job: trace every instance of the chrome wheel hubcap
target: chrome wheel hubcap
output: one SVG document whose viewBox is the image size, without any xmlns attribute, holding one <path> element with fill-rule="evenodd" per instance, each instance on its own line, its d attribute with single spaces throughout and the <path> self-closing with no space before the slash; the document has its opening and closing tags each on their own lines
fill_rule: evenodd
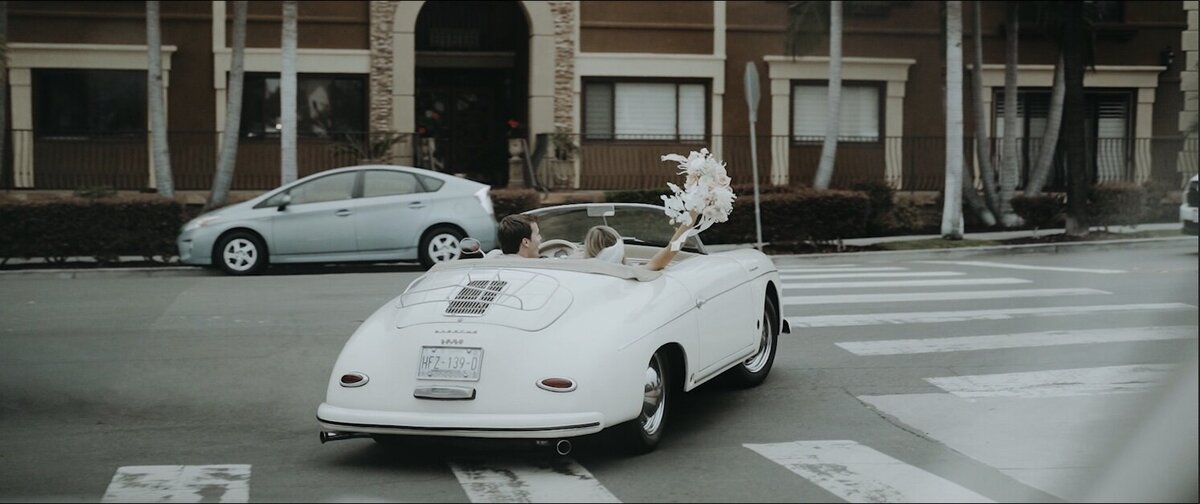
<svg viewBox="0 0 1200 504">
<path fill-rule="evenodd" d="M 257 248 L 254 243 L 249 240 L 242 238 L 236 238 L 228 243 L 224 248 L 222 254 L 223 260 L 226 266 L 233 270 L 241 272 L 247 271 L 255 266 L 257 262 L 258 256 Z"/>
<path fill-rule="evenodd" d="M 645 377 L 643 405 L 639 418 L 640 425 L 647 435 L 654 435 L 660 428 L 664 414 L 665 385 L 662 375 L 662 367 L 660 357 L 656 354 L 652 358 L 648 367 L 645 372 Z"/>
<path fill-rule="evenodd" d="M 461 253 L 460 246 L 460 239 L 452 234 L 443 233 L 434 236 L 430 241 L 427 252 L 428 256 L 436 263 L 448 261 L 457 259 Z"/>
<path fill-rule="evenodd" d="M 772 345 L 773 336 L 771 333 L 768 320 L 764 316 L 758 352 L 745 360 L 743 364 L 747 371 L 754 373 L 760 372 L 766 365 L 770 356 Z"/>
</svg>

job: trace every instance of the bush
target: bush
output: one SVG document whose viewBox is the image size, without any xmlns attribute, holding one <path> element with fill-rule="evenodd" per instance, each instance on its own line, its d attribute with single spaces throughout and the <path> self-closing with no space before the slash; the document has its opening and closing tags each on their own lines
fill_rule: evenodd
<svg viewBox="0 0 1200 504">
<path fill-rule="evenodd" d="M 1015 213 L 1027 223 L 1037 229 L 1052 227 L 1061 221 L 1064 208 L 1064 201 L 1061 195 L 1042 194 L 1035 196 L 1016 195 L 1010 201 Z"/>
<path fill-rule="evenodd" d="M 1129 182 L 1112 182 L 1095 185 L 1089 192 L 1086 204 L 1086 210 L 1088 217 L 1092 224 L 1107 227 L 1111 225 L 1130 225 L 1139 223 L 1145 210 L 1146 191 L 1139 185 Z"/>
<path fill-rule="evenodd" d="M 535 189 L 499 189 L 490 191 L 490 193 L 495 213 L 495 217 L 498 221 L 509 215 L 520 213 L 541 207 L 541 196 Z"/>
<path fill-rule="evenodd" d="M 883 221 L 892 209 L 894 205 L 894 189 L 884 181 L 860 181 L 851 185 L 852 190 L 864 192 L 870 201 L 871 207 L 868 216 L 866 232 L 870 235 L 881 235 L 886 227 Z"/>
<path fill-rule="evenodd" d="M 33 202 L 0 202 L 0 257 L 44 258 L 50 262 L 60 262 L 71 256 L 90 256 L 101 262 L 114 261 L 117 256 L 128 255 L 147 257 L 177 255 L 175 240 L 185 219 L 184 207 L 179 201 L 156 198 L 150 199 L 105 200 L 101 199 L 68 199 Z"/>
<path fill-rule="evenodd" d="M 1142 215 L 1145 222 L 1174 222 L 1178 219 L 1177 208 L 1179 203 L 1178 198 L 1171 198 L 1181 191 L 1179 184 L 1160 180 L 1151 179 L 1141 184 L 1145 192 L 1145 208 Z"/>
<path fill-rule="evenodd" d="M 925 211 L 917 204 L 908 200 L 892 204 L 889 211 L 879 218 L 880 234 L 898 234 L 922 231 L 929 224 L 925 218 Z"/>
<path fill-rule="evenodd" d="M 668 187 L 664 185 L 661 189 L 652 189 L 612 191 L 605 193 L 605 202 L 614 203 L 641 203 L 661 206 L 663 203 L 662 196 L 670 194 Z M 789 194 L 799 192 L 801 188 L 793 186 L 760 185 L 759 190 L 760 196 L 772 194 Z M 754 191 L 753 184 L 736 184 L 730 186 L 738 200 L 747 199 L 752 202 Z"/>
<path fill-rule="evenodd" d="M 863 236 L 866 228 L 866 221 L 870 208 L 870 202 L 865 194 L 854 191 L 796 189 L 763 195 L 760 204 L 763 239 L 769 242 L 781 242 L 805 240 L 820 242 Z M 700 235 L 706 243 L 749 243 L 755 241 L 756 228 L 755 223 L 754 198 L 737 198 L 734 203 L 734 210 L 727 222 L 714 225 Z"/>
</svg>

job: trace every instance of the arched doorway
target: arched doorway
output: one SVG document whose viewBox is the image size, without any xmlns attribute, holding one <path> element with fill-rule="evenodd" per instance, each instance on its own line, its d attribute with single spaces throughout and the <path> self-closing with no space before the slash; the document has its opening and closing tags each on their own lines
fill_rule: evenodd
<svg viewBox="0 0 1200 504">
<path fill-rule="evenodd" d="M 529 81 L 529 28 L 523 8 L 515 1 L 441 1 L 424 3 L 417 17 L 414 41 L 414 130 L 422 140 L 418 145 L 417 160 L 425 167 L 451 173 L 460 173 L 471 179 L 497 186 L 505 186 L 508 178 L 508 158 L 507 139 L 512 136 L 527 137 Z"/>
</svg>

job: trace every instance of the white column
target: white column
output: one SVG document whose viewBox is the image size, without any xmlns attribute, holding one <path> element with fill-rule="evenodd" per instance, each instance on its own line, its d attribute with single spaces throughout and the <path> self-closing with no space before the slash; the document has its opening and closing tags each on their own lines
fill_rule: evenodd
<svg viewBox="0 0 1200 504">
<path fill-rule="evenodd" d="M 710 129 L 712 137 L 721 141 L 713 141 L 710 146 L 713 156 L 719 159 L 723 159 L 723 102 L 724 88 L 718 91 L 714 81 L 711 100 L 711 108 Z M 718 0 L 713 2 L 714 36 L 713 55 L 723 60 L 726 58 L 726 0 Z"/>
<path fill-rule="evenodd" d="M 424 2 L 420 1 L 405 1 L 395 3 L 393 27 L 393 86 L 392 90 L 393 122 L 393 131 L 400 133 L 415 133 L 415 30 L 416 20 Z"/>
<path fill-rule="evenodd" d="M 1155 88 L 1139 88 L 1137 94 L 1136 123 L 1134 131 L 1134 143 L 1131 148 L 1134 155 L 1135 182 L 1140 183 L 1150 180 L 1152 161 L 1152 144 L 1150 140 L 1153 136 L 1153 107 L 1155 100 Z M 1144 152 L 1137 152 L 1144 149 Z"/>
<path fill-rule="evenodd" d="M 885 125 L 884 131 L 885 141 L 885 181 L 892 184 L 897 191 L 903 187 L 903 103 L 905 95 L 905 81 L 889 81 L 886 86 Z"/>
<path fill-rule="evenodd" d="M 776 185 L 789 185 L 790 131 L 790 79 L 770 77 L 771 89 L 771 136 L 769 140 L 771 156 L 771 184 Z"/>
<path fill-rule="evenodd" d="M 148 187 L 157 189 L 156 172 L 154 162 L 151 119 L 148 113 L 147 118 L 147 131 L 148 167 Z M 169 119 L 169 70 L 164 66 L 162 73 L 162 92 L 164 115 Z M 168 126 L 168 132 L 171 130 Z"/>
<path fill-rule="evenodd" d="M 31 70 L 27 68 L 10 68 L 8 77 L 10 86 L 10 106 L 13 132 L 24 131 L 24 133 L 13 135 L 13 152 L 14 186 L 18 188 L 34 188 L 33 140 L 31 78 Z"/>
<path fill-rule="evenodd" d="M 227 68 L 219 64 L 220 59 L 217 55 L 225 52 L 226 24 L 226 2 L 222 0 L 214 0 L 212 4 L 212 48 L 214 55 L 214 72 L 215 110 L 216 152 L 220 154 L 222 147 L 222 133 L 224 128 L 227 104 Z"/>
<path fill-rule="evenodd" d="M 529 124 L 528 134 L 531 140 L 539 133 L 554 133 L 554 66 L 555 59 L 553 26 L 551 25 L 549 33 L 534 33 L 530 35 L 529 76 L 529 116 L 528 120 Z M 538 26 L 531 26 L 531 30 L 538 30 Z"/>
</svg>

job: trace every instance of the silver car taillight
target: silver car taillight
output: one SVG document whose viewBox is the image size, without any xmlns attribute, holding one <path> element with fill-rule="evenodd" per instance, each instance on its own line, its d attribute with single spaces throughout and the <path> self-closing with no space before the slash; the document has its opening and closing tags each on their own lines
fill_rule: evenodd
<svg viewBox="0 0 1200 504">
<path fill-rule="evenodd" d="M 473 193 L 487 214 L 494 216 L 494 209 L 492 201 L 489 194 L 490 187 L 484 187 Z"/>
</svg>

